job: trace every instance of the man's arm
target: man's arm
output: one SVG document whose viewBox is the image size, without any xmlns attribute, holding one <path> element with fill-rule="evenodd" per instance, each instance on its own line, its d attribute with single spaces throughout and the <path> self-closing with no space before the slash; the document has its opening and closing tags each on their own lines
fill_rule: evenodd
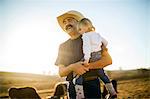
<svg viewBox="0 0 150 99">
<path fill-rule="evenodd" d="M 83 74 L 87 71 L 89 70 L 89 68 L 82 65 L 82 62 L 78 62 L 71 64 L 67 66 L 65 66 L 66 62 L 64 59 L 64 57 L 65 57 L 63 53 L 64 49 L 64 46 L 61 44 L 59 48 L 58 56 L 55 63 L 56 66 L 59 66 L 59 75 L 62 77 L 64 77 L 68 75 L 69 73 L 74 72 L 78 75 L 82 75 Z"/>
<path fill-rule="evenodd" d="M 89 63 L 89 69 L 96 69 L 103 68 L 111 64 L 112 64 L 112 59 L 108 52 L 107 53 L 107 48 L 103 48 L 102 52 L 102 56 L 101 59 L 95 62 Z"/>
<path fill-rule="evenodd" d="M 89 68 L 82 65 L 82 62 L 76 62 L 78 63 L 71 64 L 67 66 L 61 65 L 59 65 L 59 75 L 62 77 L 64 77 L 68 75 L 69 73 L 74 72 L 78 75 L 82 75 L 83 74 L 87 71 L 89 71 Z"/>
<path fill-rule="evenodd" d="M 66 67 L 63 65 L 59 65 L 59 74 L 61 77 L 65 77 L 66 76 L 71 72 L 72 72 L 72 67 L 70 66 Z"/>
<path fill-rule="evenodd" d="M 86 67 L 81 64 L 84 62 L 78 62 L 73 64 L 67 65 L 69 66 L 59 65 L 59 74 L 61 77 L 65 77 L 66 76 L 71 72 L 73 71 L 74 72 L 79 75 L 81 75 L 85 73 L 87 71 L 89 71 L 89 69 L 96 69 L 103 68 L 111 64 L 112 64 L 112 60 L 111 57 L 107 51 L 107 48 L 104 47 L 102 52 L 102 56 L 101 59 L 95 62 L 89 63 L 89 65 L 90 66 Z"/>
</svg>

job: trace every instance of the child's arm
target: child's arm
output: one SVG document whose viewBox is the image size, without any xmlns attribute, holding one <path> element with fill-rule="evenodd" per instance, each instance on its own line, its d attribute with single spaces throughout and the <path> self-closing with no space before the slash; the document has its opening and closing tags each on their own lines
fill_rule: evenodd
<svg viewBox="0 0 150 99">
<path fill-rule="evenodd" d="M 88 66 L 89 64 L 89 60 L 84 60 L 83 64 L 85 65 L 83 66 Z"/>
<path fill-rule="evenodd" d="M 108 43 L 108 41 L 102 37 L 101 36 L 102 40 L 102 44 L 106 47 Z"/>
<path fill-rule="evenodd" d="M 88 65 L 90 57 L 91 51 L 90 39 L 89 38 L 86 34 L 83 34 L 82 38 L 83 42 L 83 50 L 84 58 L 85 62 L 84 60 L 85 65 Z"/>
</svg>

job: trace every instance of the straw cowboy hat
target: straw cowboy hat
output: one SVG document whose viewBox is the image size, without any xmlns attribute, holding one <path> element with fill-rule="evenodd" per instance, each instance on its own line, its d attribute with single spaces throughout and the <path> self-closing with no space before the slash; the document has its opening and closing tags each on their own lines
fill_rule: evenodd
<svg viewBox="0 0 150 99">
<path fill-rule="evenodd" d="M 83 18 L 85 17 L 81 14 L 81 13 L 77 11 L 76 11 L 73 10 L 69 11 L 57 17 L 57 20 L 61 28 L 65 31 L 64 29 L 63 20 L 69 17 L 71 17 L 77 20 L 78 21 L 79 21 Z"/>
</svg>

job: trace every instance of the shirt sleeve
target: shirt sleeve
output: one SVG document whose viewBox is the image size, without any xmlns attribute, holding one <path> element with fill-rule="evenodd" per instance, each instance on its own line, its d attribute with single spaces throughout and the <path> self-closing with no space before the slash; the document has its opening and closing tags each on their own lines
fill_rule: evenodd
<svg viewBox="0 0 150 99">
<path fill-rule="evenodd" d="M 105 47 L 108 45 L 108 41 L 102 37 L 100 38 L 102 38 L 102 42 Z"/>
<path fill-rule="evenodd" d="M 82 37 L 83 41 L 83 48 L 84 58 L 85 60 L 89 60 L 90 59 L 91 49 L 90 39 L 87 35 L 83 35 Z"/>
<path fill-rule="evenodd" d="M 62 45 L 59 46 L 58 55 L 56 59 L 55 64 L 56 66 L 63 65 L 65 64 L 63 58 L 64 57 L 63 54 L 63 49 Z"/>
</svg>

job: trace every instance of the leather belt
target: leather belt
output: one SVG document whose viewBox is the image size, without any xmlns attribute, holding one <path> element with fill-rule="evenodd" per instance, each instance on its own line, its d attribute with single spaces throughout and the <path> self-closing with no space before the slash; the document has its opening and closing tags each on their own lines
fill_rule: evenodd
<svg viewBox="0 0 150 99">
<path fill-rule="evenodd" d="M 88 81 L 97 79 L 99 77 L 95 76 L 90 76 L 92 77 L 86 77 L 85 76 L 84 81 Z"/>
</svg>

